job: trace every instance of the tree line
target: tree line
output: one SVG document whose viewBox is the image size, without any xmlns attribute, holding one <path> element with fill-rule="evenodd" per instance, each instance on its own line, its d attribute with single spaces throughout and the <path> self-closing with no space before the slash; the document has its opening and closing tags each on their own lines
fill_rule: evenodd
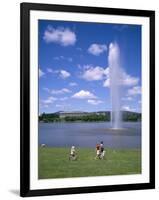
<svg viewBox="0 0 159 200">
<path fill-rule="evenodd" d="M 68 116 L 60 117 L 60 115 L 56 113 L 44 113 L 39 116 L 39 121 L 42 122 L 47 122 L 45 123 L 54 122 L 74 122 L 78 121 L 85 122 L 91 122 L 106 121 L 110 121 L 110 112 L 108 111 L 104 113 L 106 114 L 105 115 L 101 114 L 91 113 L 87 115 L 75 116 Z M 133 112 L 123 111 L 122 114 L 122 120 L 125 121 L 132 121 L 136 122 L 137 121 L 141 121 L 141 113 L 137 113 Z"/>
</svg>

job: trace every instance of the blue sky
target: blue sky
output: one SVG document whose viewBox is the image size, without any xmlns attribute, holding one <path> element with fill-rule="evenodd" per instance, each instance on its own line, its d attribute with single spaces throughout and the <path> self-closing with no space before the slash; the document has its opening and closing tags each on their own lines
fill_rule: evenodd
<svg viewBox="0 0 159 200">
<path fill-rule="evenodd" d="M 111 110 L 109 82 L 109 62 L 108 64 L 109 49 L 111 44 L 117 43 L 120 49 L 120 58 L 122 70 L 122 97 L 121 110 L 127 110 L 141 112 L 141 25 L 108 24 L 94 23 L 71 22 L 43 20 L 39 20 L 39 48 L 38 46 L 39 54 L 38 60 L 39 66 L 39 111 L 40 113 L 44 112 L 49 113 L 60 111 L 98 111 Z"/>
</svg>

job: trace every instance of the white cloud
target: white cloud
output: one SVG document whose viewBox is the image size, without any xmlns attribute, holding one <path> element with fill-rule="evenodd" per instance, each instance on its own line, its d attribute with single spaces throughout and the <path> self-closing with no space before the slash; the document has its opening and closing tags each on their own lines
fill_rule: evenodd
<svg viewBox="0 0 159 200">
<path fill-rule="evenodd" d="M 110 79 L 108 77 L 103 83 L 103 87 L 109 87 L 110 85 Z"/>
<path fill-rule="evenodd" d="M 54 28 L 51 26 L 50 26 L 45 30 L 43 38 L 47 43 L 51 43 L 51 42 L 59 44 L 62 46 L 65 46 L 74 45 L 76 41 L 76 34 L 68 28 L 61 27 L 59 28 Z"/>
<path fill-rule="evenodd" d="M 71 109 L 71 105 L 69 104 L 56 104 L 55 106 L 60 109 L 64 111 L 65 110 L 66 111 Z"/>
<path fill-rule="evenodd" d="M 139 78 L 138 77 L 134 77 L 128 74 L 123 70 L 122 69 L 120 73 L 121 79 L 120 81 L 119 79 L 119 84 L 125 86 L 129 87 L 132 86 L 137 85 L 139 81 Z M 110 85 L 110 70 L 108 66 L 105 70 L 106 79 L 105 80 L 103 84 L 104 87 L 109 87 Z"/>
<path fill-rule="evenodd" d="M 52 59 L 57 60 L 65 60 L 71 62 L 73 61 L 73 58 L 69 57 L 65 57 L 61 55 L 62 56 L 57 56 Z"/>
<path fill-rule="evenodd" d="M 50 90 L 50 93 L 53 94 L 58 94 L 71 93 L 71 91 L 70 90 L 66 88 L 63 88 L 59 90 Z"/>
<path fill-rule="evenodd" d="M 51 68 L 47 68 L 47 71 L 48 73 L 59 74 L 59 76 L 63 79 L 65 79 L 71 76 L 71 74 L 67 71 L 62 69 L 60 70 L 52 70 Z"/>
<path fill-rule="evenodd" d="M 55 106 L 59 108 L 63 108 L 65 106 L 61 104 L 56 104 Z"/>
<path fill-rule="evenodd" d="M 69 86 L 73 86 L 72 87 L 79 85 L 75 82 L 71 82 L 70 81 Z"/>
<path fill-rule="evenodd" d="M 131 97 L 123 97 L 122 100 L 125 101 L 132 101 L 134 99 Z"/>
<path fill-rule="evenodd" d="M 79 92 L 75 93 L 72 97 L 72 98 L 83 99 L 96 99 L 97 97 L 92 93 L 88 91 L 84 90 L 80 90 Z"/>
<path fill-rule="evenodd" d="M 89 53 L 94 55 L 97 56 L 101 54 L 102 53 L 107 50 L 107 46 L 104 44 L 92 44 L 88 49 L 88 51 Z"/>
<path fill-rule="evenodd" d="M 68 78 L 68 76 L 69 78 L 71 74 L 68 72 L 64 70 L 60 70 L 59 73 L 60 77 L 64 79 Z"/>
<path fill-rule="evenodd" d="M 94 67 L 89 65 L 85 65 L 84 68 L 85 69 L 81 77 L 86 80 L 88 81 L 92 81 L 101 80 L 103 79 L 107 72 L 105 69 L 99 66 Z"/>
<path fill-rule="evenodd" d="M 88 81 L 93 81 L 104 80 L 103 85 L 105 87 L 109 87 L 110 85 L 110 76 L 109 71 L 110 71 L 109 67 L 108 67 L 104 69 L 103 67 L 98 66 L 94 67 L 90 65 L 84 65 L 83 67 L 84 71 L 82 75 L 81 74 L 81 78 L 82 78 Z M 131 76 L 122 70 L 121 73 L 121 79 L 119 84 L 120 84 L 124 86 L 128 86 L 126 87 L 137 85 L 139 81 L 139 78 Z"/>
<path fill-rule="evenodd" d="M 128 95 L 136 95 L 141 94 L 141 87 L 139 86 L 134 86 L 134 87 L 128 90 Z"/>
<path fill-rule="evenodd" d="M 82 69 L 82 66 L 79 64 L 77 64 L 78 69 Z"/>
<path fill-rule="evenodd" d="M 44 104 L 52 104 L 55 100 L 56 102 L 57 98 L 51 96 L 47 98 L 48 99 L 42 100 L 40 101 Z"/>
<path fill-rule="evenodd" d="M 39 67 L 39 77 L 41 77 L 45 75 L 45 74 Z"/>
<path fill-rule="evenodd" d="M 127 86 L 137 85 L 139 81 L 139 78 L 135 77 L 133 77 L 129 75 L 125 72 L 122 72 L 122 77 L 121 84 Z"/>
<path fill-rule="evenodd" d="M 63 101 L 68 100 L 68 97 L 62 97 L 58 100 Z"/>
<path fill-rule="evenodd" d="M 39 102 L 39 106 L 42 108 L 48 108 L 49 106 L 49 104 L 45 104 L 41 102 L 40 104 Z"/>
<path fill-rule="evenodd" d="M 58 89 L 60 90 L 50 89 L 45 87 L 44 89 L 43 87 L 43 90 L 51 94 L 58 94 L 71 93 L 72 91 L 66 88 Z"/>
<path fill-rule="evenodd" d="M 104 73 L 106 76 L 107 78 L 109 75 L 109 67 L 107 67 L 106 69 L 105 67 Z"/>
<path fill-rule="evenodd" d="M 42 107 L 46 108 L 50 107 L 46 104 L 45 103 Z"/>
<path fill-rule="evenodd" d="M 124 111 L 128 111 L 135 112 L 136 110 L 132 108 L 131 108 L 128 106 L 122 106 L 122 110 Z"/>
<path fill-rule="evenodd" d="M 54 73 L 54 72 L 51 68 L 47 68 L 47 72 L 50 73 Z"/>
<path fill-rule="evenodd" d="M 70 57 L 68 58 L 67 58 L 69 62 L 72 62 L 74 60 Z"/>
<path fill-rule="evenodd" d="M 59 60 L 61 58 L 57 56 L 56 56 L 52 58 L 55 60 Z"/>
<path fill-rule="evenodd" d="M 96 105 L 103 103 L 103 101 L 99 100 L 90 99 L 87 101 L 89 104 Z"/>
<path fill-rule="evenodd" d="M 50 91 L 50 89 L 45 87 L 44 86 L 43 90 L 49 93 Z"/>
</svg>

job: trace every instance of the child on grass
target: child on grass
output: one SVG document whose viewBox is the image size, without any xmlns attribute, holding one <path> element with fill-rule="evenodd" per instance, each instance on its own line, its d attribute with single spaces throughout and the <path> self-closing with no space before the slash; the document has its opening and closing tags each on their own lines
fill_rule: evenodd
<svg viewBox="0 0 159 200">
<path fill-rule="evenodd" d="M 103 141 L 101 141 L 100 146 L 100 159 L 104 159 L 105 153 Z"/>
<path fill-rule="evenodd" d="M 75 146 L 72 146 L 71 149 L 70 153 L 69 160 L 76 160 L 77 158 L 77 153 L 75 149 Z"/>
<path fill-rule="evenodd" d="M 100 158 L 100 145 L 98 144 L 96 144 L 96 155 L 95 159 Z"/>
</svg>

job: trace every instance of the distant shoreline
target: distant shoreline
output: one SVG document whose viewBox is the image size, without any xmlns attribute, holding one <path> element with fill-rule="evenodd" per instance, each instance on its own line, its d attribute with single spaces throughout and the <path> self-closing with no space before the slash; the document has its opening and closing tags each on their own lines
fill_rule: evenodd
<svg viewBox="0 0 159 200">
<path fill-rule="evenodd" d="M 48 123 L 49 122 L 110 122 L 111 116 L 111 115 L 110 111 L 106 111 L 90 112 L 79 112 L 81 111 L 75 112 L 70 112 L 58 111 L 60 112 L 52 113 L 42 113 L 39 117 L 39 121 L 42 122 Z M 141 113 L 132 112 L 128 111 L 123 111 L 121 115 L 122 121 L 127 122 L 136 122 L 141 121 Z"/>
<path fill-rule="evenodd" d="M 37 121 L 40 123 L 111 123 L 111 121 L 51 121 L 47 122 L 41 121 Z M 128 122 L 135 123 L 140 123 L 143 121 L 121 121 L 125 123 L 127 122 L 130 123 Z"/>
</svg>

